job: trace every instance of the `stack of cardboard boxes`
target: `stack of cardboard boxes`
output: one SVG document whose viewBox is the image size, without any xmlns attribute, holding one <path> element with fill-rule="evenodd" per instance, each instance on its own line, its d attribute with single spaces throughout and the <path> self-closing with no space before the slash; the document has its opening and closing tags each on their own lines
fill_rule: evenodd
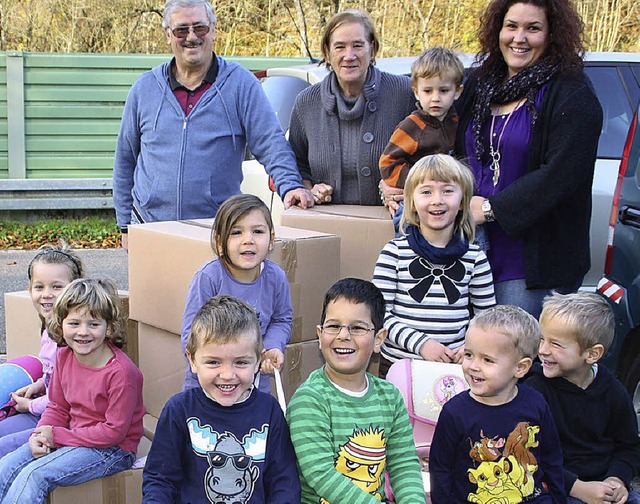
<svg viewBox="0 0 640 504">
<path fill-rule="evenodd" d="M 212 219 L 187 221 L 151 223 L 129 227 L 129 296 L 122 297 L 130 315 L 128 353 L 143 372 L 144 378 L 143 396 L 147 412 L 145 419 L 145 436 L 139 450 L 140 457 L 147 453 L 157 420 L 166 401 L 182 389 L 186 363 L 180 344 L 180 332 L 187 291 L 194 273 L 205 263 L 213 258 L 210 240 Z M 324 294 L 331 285 L 340 278 L 350 276 L 371 279 L 375 262 L 384 244 L 393 237 L 393 227 L 389 215 L 380 207 L 336 206 L 319 207 L 309 210 L 291 209 L 282 213 L 280 226 L 276 226 L 276 244 L 269 257 L 284 270 L 289 281 L 294 311 L 293 331 L 285 352 L 285 362 L 282 375 L 286 401 L 312 371 L 323 364 L 316 335 Z M 74 487 L 59 488 L 49 496 L 50 504 L 95 504 L 107 502 L 111 504 L 131 504 L 141 502 L 141 470 L 136 469 Z M 5 294 L 8 357 L 39 353 L 39 322 L 27 292 Z"/>
<path fill-rule="evenodd" d="M 154 223 L 131 227 L 129 234 L 129 277 L 131 316 L 138 324 L 139 366 L 145 377 L 144 392 L 145 405 L 149 414 L 157 418 L 167 399 L 182 389 L 186 365 L 180 342 L 180 334 L 187 291 L 194 274 L 202 265 L 213 258 L 210 242 L 211 227 L 213 220 L 203 220 Z M 285 363 L 282 377 L 287 400 L 312 370 L 323 365 L 315 335 L 324 293 L 338 279 L 339 267 L 340 241 L 338 237 L 319 232 L 276 226 L 276 242 L 269 258 L 284 270 L 289 281 L 294 311 L 293 332 L 285 353 Z"/>
</svg>

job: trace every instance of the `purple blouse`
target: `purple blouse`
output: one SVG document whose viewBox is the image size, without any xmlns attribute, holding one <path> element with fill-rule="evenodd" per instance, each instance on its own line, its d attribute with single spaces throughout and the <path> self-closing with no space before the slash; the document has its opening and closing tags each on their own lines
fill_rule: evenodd
<svg viewBox="0 0 640 504">
<path fill-rule="evenodd" d="M 490 154 L 489 141 L 493 121 L 487 120 L 480 131 L 485 150 L 480 160 L 477 159 L 472 129 L 474 122 L 471 120 L 465 133 L 465 144 L 469 157 L 468 161 L 476 182 L 475 194 L 487 198 L 498 193 L 519 178 L 527 173 L 529 145 L 532 130 L 531 123 L 531 114 L 526 106 L 521 106 L 510 114 L 496 115 L 493 127 L 493 141 L 494 151 L 498 146 L 501 157 L 500 164 L 500 174 L 497 186 L 493 185 L 492 159 Z M 498 282 L 525 278 L 525 267 L 524 263 L 525 249 L 524 238 L 515 238 L 507 235 L 498 222 L 497 221 L 485 224 L 490 246 L 487 255 L 493 274 L 494 282 Z M 535 100 L 536 108 L 540 110 L 541 101 L 549 84 L 545 84 L 538 93 Z"/>
</svg>

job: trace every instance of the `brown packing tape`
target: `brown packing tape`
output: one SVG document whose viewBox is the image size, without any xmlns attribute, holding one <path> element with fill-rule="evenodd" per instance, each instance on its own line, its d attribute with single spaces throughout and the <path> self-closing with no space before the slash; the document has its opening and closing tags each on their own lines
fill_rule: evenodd
<svg viewBox="0 0 640 504">
<path fill-rule="evenodd" d="M 103 478 L 102 481 L 103 504 L 121 503 L 125 503 L 127 498 L 126 483 L 127 475 L 122 475 L 122 477 L 110 478 Z"/>
<path fill-rule="evenodd" d="M 184 220 L 176 221 L 180 223 L 181 223 L 211 230 L 213 229 L 214 220 L 212 217 L 211 219 L 195 220 Z"/>
<path fill-rule="evenodd" d="M 290 289 L 290 293 L 293 311 L 295 315 L 300 312 L 302 292 L 302 286 L 298 283 L 290 283 L 289 285 Z"/>
<path fill-rule="evenodd" d="M 303 382 L 302 371 L 302 347 L 299 345 L 291 345 L 286 348 L 285 358 L 286 357 L 285 366 L 286 364 L 288 376 L 287 383 L 299 385 Z"/>
<path fill-rule="evenodd" d="M 303 341 L 304 334 L 303 333 L 303 322 L 302 317 L 294 317 L 293 322 L 291 335 L 288 343 L 295 343 Z M 295 314 L 295 309 L 294 312 Z"/>
<path fill-rule="evenodd" d="M 295 240 L 282 240 L 281 259 L 280 266 L 284 271 L 287 277 L 288 281 L 292 283 L 295 282 L 295 274 L 297 263 L 297 246 Z"/>
</svg>

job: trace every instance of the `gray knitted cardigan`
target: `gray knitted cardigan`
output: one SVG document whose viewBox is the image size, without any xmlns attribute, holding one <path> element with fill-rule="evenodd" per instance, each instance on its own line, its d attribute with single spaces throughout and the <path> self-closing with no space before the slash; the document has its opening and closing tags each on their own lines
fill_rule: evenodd
<svg viewBox="0 0 640 504">
<path fill-rule="evenodd" d="M 297 158 L 297 164 L 303 180 L 309 180 L 314 184 L 323 182 L 334 186 L 334 203 L 341 204 L 341 163 L 340 120 L 337 114 L 336 98 L 330 93 L 330 79 L 335 78 L 331 72 L 323 81 L 303 90 L 296 98 L 291 118 L 289 140 Z M 359 200 L 362 205 L 381 205 L 378 189 L 380 174 L 378 167 L 379 159 L 397 125 L 416 108 L 416 101 L 412 91 L 409 77 L 384 73 L 373 66 L 370 70 L 363 92 L 366 101 L 364 114 L 361 119 L 360 140 L 358 146 L 358 174 Z"/>
</svg>

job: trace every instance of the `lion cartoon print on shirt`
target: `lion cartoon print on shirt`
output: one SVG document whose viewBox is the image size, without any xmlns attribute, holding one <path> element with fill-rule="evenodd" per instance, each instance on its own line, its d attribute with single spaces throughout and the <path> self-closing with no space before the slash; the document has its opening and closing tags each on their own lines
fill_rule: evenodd
<svg viewBox="0 0 640 504">
<path fill-rule="evenodd" d="M 506 441 L 502 438 L 488 438 L 481 429 L 480 434 L 480 439 L 476 441 L 469 439 L 471 447 L 469 455 L 473 462 L 478 463 L 477 467 L 468 469 L 468 477 L 470 482 L 477 486 L 477 491 L 468 495 L 468 501 L 479 504 L 517 504 L 525 501 L 536 493 L 534 474 L 538 468 L 538 462 L 530 449 L 539 446 L 536 437 L 540 430 L 538 426 L 532 426 L 527 422 L 519 422 L 508 437 Z M 503 452 L 498 452 L 501 447 Z"/>
<path fill-rule="evenodd" d="M 386 465 L 386 441 L 383 430 L 370 426 L 365 430 L 356 427 L 352 435 L 347 437 L 347 442 L 340 447 L 334 464 L 337 471 L 349 478 L 358 487 L 366 492 L 375 496 L 378 500 L 382 501 L 382 495 L 379 491 L 382 486 L 382 478 Z M 320 504 L 329 504 L 327 500 L 320 498 Z"/>
<path fill-rule="evenodd" d="M 266 456 L 266 447 L 269 427 L 265 423 L 260 430 L 253 429 L 239 441 L 234 434 L 227 432 L 220 434 L 208 425 L 201 426 L 199 419 L 191 417 L 187 422 L 189 430 L 192 448 L 197 455 L 207 458 L 209 466 L 205 474 L 204 480 L 205 494 L 211 504 L 246 504 L 253 494 L 255 482 L 259 476 L 259 469 L 254 463 L 260 461 L 264 461 Z"/>
</svg>

